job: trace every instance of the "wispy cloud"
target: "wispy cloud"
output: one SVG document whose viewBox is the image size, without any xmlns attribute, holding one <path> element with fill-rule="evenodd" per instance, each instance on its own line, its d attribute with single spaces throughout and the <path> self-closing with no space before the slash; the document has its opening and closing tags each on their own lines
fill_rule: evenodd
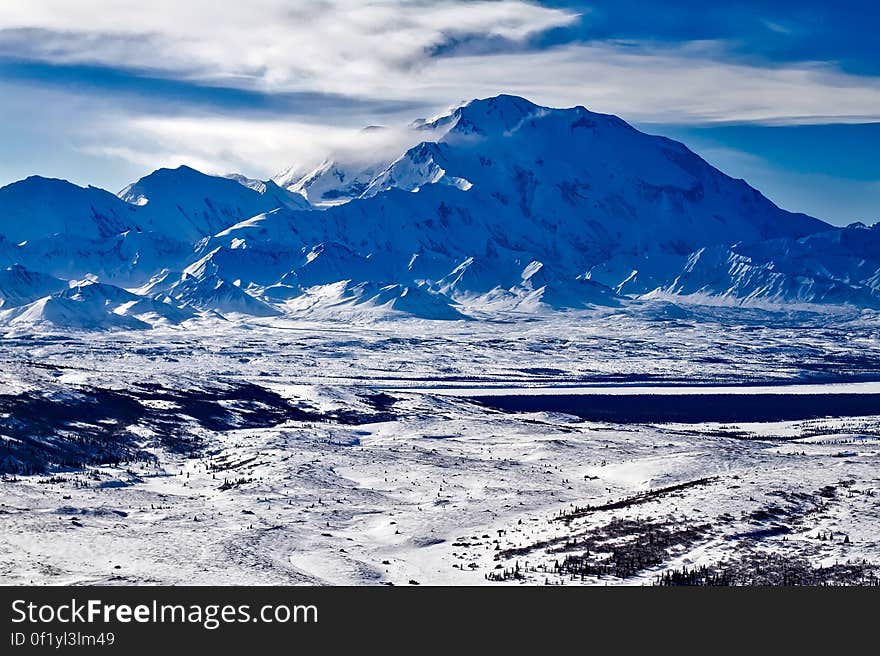
<svg viewBox="0 0 880 656">
<path fill-rule="evenodd" d="M 106 125 L 92 133 L 95 138 L 81 146 L 84 153 L 96 156 L 114 157 L 141 165 L 145 170 L 159 166 L 171 167 L 186 164 L 212 174 L 243 171 L 250 175 L 267 178 L 295 164 L 303 171 L 329 156 L 346 162 L 373 161 L 392 157 L 426 137 L 404 127 L 366 130 L 343 126 L 285 120 L 249 120 L 202 116 L 189 118 L 151 116 L 130 119 Z"/>
<path fill-rule="evenodd" d="M 478 36 L 520 42 L 538 33 L 577 21 L 578 13 L 544 7 L 521 0 L 419 2 L 403 0 L 323 0 L 293 3 L 286 0 L 259 0 L 222 4 L 209 0 L 154 0 L 150 2 L 119 0 L 110 4 L 103 0 L 4 0 L 0 7 L 0 52 L 56 63 L 119 66 L 223 84 L 280 91 L 316 90 L 339 91 L 358 96 L 361 82 L 366 82 L 365 92 L 375 92 L 381 78 L 417 67 L 434 49 L 456 39 Z"/>
<path fill-rule="evenodd" d="M 630 120 L 706 122 L 742 121 L 803 123 L 808 122 L 877 120 L 880 116 L 880 79 L 843 73 L 830 64 L 818 62 L 770 66 L 723 61 L 724 42 L 695 42 L 662 46 L 631 43 L 562 46 L 534 53 L 519 53 L 435 60 L 419 75 L 401 81 L 400 88 L 415 89 L 421 97 L 448 98 L 455 88 L 464 97 L 478 96 L 492 89 L 525 94 L 541 102 L 559 105 L 583 103 L 596 110 L 623 115 Z"/>
</svg>

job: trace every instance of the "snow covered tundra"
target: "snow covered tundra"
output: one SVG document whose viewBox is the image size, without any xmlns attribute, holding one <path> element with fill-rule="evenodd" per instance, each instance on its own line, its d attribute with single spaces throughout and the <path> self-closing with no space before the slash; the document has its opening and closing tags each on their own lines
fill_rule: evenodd
<svg viewBox="0 0 880 656">
<path fill-rule="evenodd" d="M 880 574 L 880 312 L 880 230 L 857 223 L 844 228 L 780 209 L 745 182 L 728 177 L 679 143 L 639 132 L 618 118 L 585 110 L 541 108 L 520 97 L 502 96 L 468 103 L 445 116 L 413 124 L 420 141 L 395 159 L 371 162 L 328 161 L 312 171 L 289 170 L 269 181 L 209 176 L 185 167 L 154 172 L 116 194 L 37 176 L 0 188 L 0 583 L 402 584 L 875 585 Z"/>
</svg>

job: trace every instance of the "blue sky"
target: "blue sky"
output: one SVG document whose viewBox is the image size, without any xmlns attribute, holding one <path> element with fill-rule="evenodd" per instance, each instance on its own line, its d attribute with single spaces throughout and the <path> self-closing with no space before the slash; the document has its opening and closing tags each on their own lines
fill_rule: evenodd
<svg viewBox="0 0 880 656">
<path fill-rule="evenodd" d="M 36 172 L 115 190 L 157 167 L 187 163 L 212 173 L 234 171 L 265 178 L 289 166 L 305 168 L 328 156 L 355 159 L 401 148 L 414 138 L 404 126 L 415 117 L 434 115 L 463 100 L 508 92 L 553 106 L 586 105 L 589 109 L 617 114 L 644 130 L 679 139 L 731 175 L 745 178 L 785 208 L 810 213 L 838 224 L 880 221 L 880 38 L 880 9 L 868 2 L 752 1 L 707 5 L 693 0 L 532 1 L 400 0 L 253 0 L 249 3 L 200 0 L 76 0 L 4 0 L 0 5 L 0 185 Z M 389 131 L 361 133 L 360 128 L 374 123 L 393 127 Z"/>
</svg>

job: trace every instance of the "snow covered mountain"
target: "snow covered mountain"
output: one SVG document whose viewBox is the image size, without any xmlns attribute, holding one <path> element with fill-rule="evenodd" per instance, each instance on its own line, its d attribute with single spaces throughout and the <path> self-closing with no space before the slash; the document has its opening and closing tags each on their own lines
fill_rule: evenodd
<svg viewBox="0 0 880 656">
<path fill-rule="evenodd" d="M 115 195 L 93 188 L 84 189 L 62 181 L 31 178 L 0 189 L 0 266 L 11 267 L 0 275 L 1 323 L 51 320 L 61 325 L 77 307 L 94 315 L 95 302 L 70 298 L 57 286 L 86 278 L 114 287 L 147 301 L 153 312 L 130 314 L 123 303 L 99 305 L 114 325 L 127 316 L 178 323 L 198 314 L 411 316 L 444 319 L 619 305 L 639 296 L 758 303 L 824 303 L 880 307 L 880 230 L 859 225 L 839 229 L 814 218 L 782 210 L 745 182 L 723 174 L 678 142 L 638 131 L 617 117 L 590 112 L 586 108 L 550 109 L 510 95 L 469 102 L 438 119 L 417 123 L 416 131 L 427 139 L 393 158 L 355 165 L 328 162 L 300 177 L 294 168 L 270 181 L 206 175 L 187 167 L 157 170 Z"/>
<path fill-rule="evenodd" d="M 188 267 L 179 274 L 164 271 L 140 291 L 150 294 L 159 292 L 157 298 L 195 308 L 227 314 L 242 314 L 256 316 L 275 316 L 281 313 L 269 305 L 260 301 L 239 289 L 238 281 L 231 283 L 218 275 L 218 266 L 212 260 L 217 251 L 213 251 Z"/>
<path fill-rule="evenodd" d="M 227 178 L 206 175 L 186 166 L 175 169 L 160 169 L 130 185 L 119 193 L 119 199 L 137 207 L 138 226 L 143 230 L 154 231 L 192 241 L 215 234 L 241 219 L 284 206 L 306 207 L 307 203 L 302 198 L 297 202 L 292 194 L 285 192 L 272 183 L 256 183 L 245 178 Z"/>
<path fill-rule="evenodd" d="M 0 188 L 0 236 L 9 242 L 18 243 L 60 235 L 74 234 L 82 238 L 102 238 L 116 235 L 136 226 L 135 210 L 109 192 L 93 187 L 83 188 L 62 180 L 32 176 L 26 179 Z"/>
<path fill-rule="evenodd" d="M 155 324 L 163 323 L 178 324 L 194 317 L 195 313 L 191 309 L 134 294 L 118 287 L 92 281 L 72 282 L 68 287 L 29 303 L 0 312 L 0 324 L 19 329 L 62 329 L 79 330 L 146 329 Z"/>
<path fill-rule="evenodd" d="M 366 164 L 345 164 L 326 159 L 317 167 L 304 175 L 299 175 L 294 167 L 277 175 L 273 181 L 290 192 L 300 194 L 316 207 L 326 207 L 342 204 L 362 195 L 377 174 L 381 173 L 390 163 L 384 161 Z"/>
</svg>

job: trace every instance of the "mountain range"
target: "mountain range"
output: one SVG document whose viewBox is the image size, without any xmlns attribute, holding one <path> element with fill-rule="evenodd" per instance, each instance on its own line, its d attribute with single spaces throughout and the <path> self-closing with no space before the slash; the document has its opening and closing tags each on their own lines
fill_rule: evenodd
<svg viewBox="0 0 880 656">
<path fill-rule="evenodd" d="M 303 176 L 288 171 L 268 181 L 206 175 L 188 167 L 158 170 L 116 193 L 35 176 L 0 188 L 0 324 L 15 329 L 142 329 L 159 324 L 181 324 L 200 317 L 270 316 L 413 317 L 466 320 L 620 305 L 657 297 L 688 302 L 880 306 L 880 230 L 859 223 L 843 228 L 781 209 L 742 180 L 726 176 L 679 142 L 641 132 L 615 116 L 593 113 L 582 107 L 555 109 L 538 106 L 522 98 L 504 95 L 470 102 L 437 119 L 417 121 L 412 128 L 426 139 L 392 159 L 354 165 L 329 160 Z"/>
</svg>

